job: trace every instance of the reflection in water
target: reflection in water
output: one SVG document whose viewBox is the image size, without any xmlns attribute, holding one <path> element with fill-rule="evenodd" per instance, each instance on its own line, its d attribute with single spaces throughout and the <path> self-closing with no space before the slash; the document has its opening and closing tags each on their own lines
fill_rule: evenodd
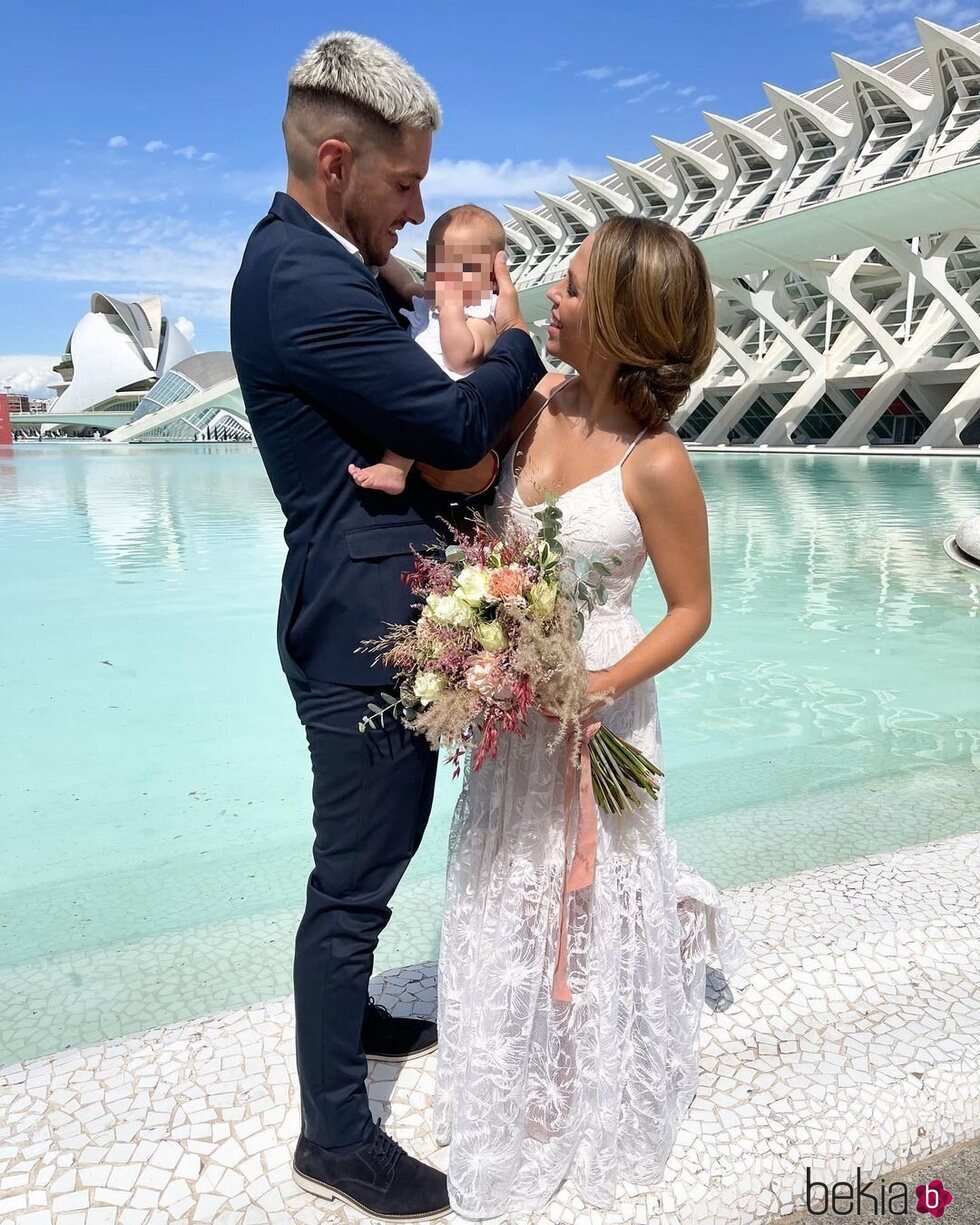
<svg viewBox="0 0 980 1225">
<path fill-rule="evenodd" d="M 274 648 L 283 520 L 256 453 L 242 448 L 23 444 L 0 456 L 0 567 L 12 631 L 0 636 L 0 688 L 10 733 L 0 739 L 0 1024 L 39 1012 L 65 1019 L 46 1049 L 244 1002 L 288 990 L 288 942 L 309 865 L 309 761 Z M 945 557 L 941 539 L 980 508 L 980 462 L 967 460 L 697 454 L 711 519 L 714 614 L 709 634 L 658 681 L 665 740 L 667 820 L 681 856 L 722 887 L 978 828 L 977 769 L 980 765 L 980 664 L 977 577 Z M 425 840 L 395 899 L 388 939 L 410 961 L 433 955 L 454 786 L 445 770 Z M 648 627 L 661 617 L 664 603 L 649 568 L 641 578 L 636 609 Z M 402 925 L 402 899 L 431 899 Z M 9 1058 L 38 1052 L 29 1034 Z M 241 939 L 244 926 L 265 933 L 250 946 Z M 81 994 L 68 975 L 77 965 L 86 982 Z M 235 965 L 234 974 L 215 977 L 217 964 Z"/>
<path fill-rule="evenodd" d="M 709 507 L 715 608 L 710 634 L 660 680 L 669 764 L 674 763 L 670 820 L 690 822 L 778 795 L 826 792 L 830 788 L 877 785 L 931 762 L 980 766 L 980 654 L 977 645 L 980 586 L 972 573 L 947 561 L 941 539 L 980 505 L 980 463 L 974 460 L 890 460 L 843 457 L 724 456 L 699 454 L 695 461 Z M 642 580 L 651 624 L 663 607 L 651 573 Z"/>
<path fill-rule="evenodd" d="M 168 447 L 74 444 L 20 444 L 21 497 L 30 506 L 35 530 L 58 523 L 82 530 L 100 561 L 120 572 L 161 569 L 180 572 L 187 550 L 205 545 L 214 535 L 250 537 L 258 547 L 281 546 L 281 517 L 256 454 L 232 446 L 202 445 L 179 449 L 179 457 Z"/>
<path fill-rule="evenodd" d="M 0 446 L 0 500 L 7 498 L 13 498 L 17 492 L 15 454 L 13 446 Z"/>
</svg>

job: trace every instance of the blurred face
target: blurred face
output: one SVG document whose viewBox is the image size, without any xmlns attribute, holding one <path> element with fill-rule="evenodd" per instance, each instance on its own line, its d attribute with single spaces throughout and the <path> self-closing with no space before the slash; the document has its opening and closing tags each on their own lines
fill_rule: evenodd
<svg viewBox="0 0 980 1225">
<path fill-rule="evenodd" d="M 397 142 L 372 147 L 351 157 L 350 171 L 342 193 L 342 206 L 345 220 L 352 239 L 369 265 L 381 266 L 386 263 L 398 240 L 398 233 L 406 223 L 421 224 L 425 215 L 421 196 L 420 185 L 428 170 L 432 141 L 432 132 L 403 127 Z"/>
<path fill-rule="evenodd" d="M 581 370 L 587 357 L 586 340 L 582 307 L 591 251 L 595 239 L 589 234 L 570 261 L 566 276 L 546 294 L 553 306 L 548 323 L 546 347 L 547 352 L 577 370 Z"/>
<path fill-rule="evenodd" d="M 477 305 L 492 292 L 492 281 L 494 250 L 489 239 L 475 231 L 459 229 L 450 229 L 429 255 L 429 272 L 438 302 L 449 298 L 462 301 L 464 307 Z"/>
</svg>

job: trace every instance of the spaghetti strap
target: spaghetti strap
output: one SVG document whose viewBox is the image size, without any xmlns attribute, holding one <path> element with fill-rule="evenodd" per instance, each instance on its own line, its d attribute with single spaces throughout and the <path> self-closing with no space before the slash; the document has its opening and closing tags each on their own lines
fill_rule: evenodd
<svg viewBox="0 0 980 1225">
<path fill-rule="evenodd" d="M 618 466 L 622 468 L 629 456 L 637 445 L 647 433 L 648 427 L 644 427 L 637 435 L 628 448 L 620 461 Z"/>
<path fill-rule="evenodd" d="M 516 452 L 530 427 L 535 423 L 547 407 L 554 395 L 570 381 L 579 376 L 574 374 L 568 376 L 560 383 L 556 385 L 548 395 L 539 409 L 528 421 L 512 445 L 512 449 Z"/>
</svg>

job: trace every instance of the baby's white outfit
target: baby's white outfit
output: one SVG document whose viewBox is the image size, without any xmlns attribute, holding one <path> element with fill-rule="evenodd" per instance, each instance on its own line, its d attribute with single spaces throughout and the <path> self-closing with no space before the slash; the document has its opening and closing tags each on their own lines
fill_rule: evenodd
<svg viewBox="0 0 980 1225">
<path fill-rule="evenodd" d="M 412 309 L 402 308 L 401 313 L 410 321 L 410 335 L 452 379 L 457 380 L 466 376 L 448 369 L 443 355 L 439 327 L 439 308 L 432 308 L 423 297 L 412 296 Z M 497 301 L 497 294 L 493 293 L 475 305 L 464 308 L 464 315 L 469 318 L 485 318 L 492 319 Z"/>
</svg>

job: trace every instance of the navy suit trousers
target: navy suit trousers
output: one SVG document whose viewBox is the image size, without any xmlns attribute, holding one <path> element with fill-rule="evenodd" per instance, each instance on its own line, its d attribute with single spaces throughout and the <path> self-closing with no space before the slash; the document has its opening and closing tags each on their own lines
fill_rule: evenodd
<svg viewBox="0 0 980 1225">
<path fill-rule="evenodd" d="M 364 1084 L 367 1070 L 361 1035 L 376 944 L 391 915 L 388 901 L 421 842 L 431 809 L 438 754 L 387 714 L 383 728 L 359 732 L 357 723 L 368 714 L 368 702 L 379 699 L 379 690 L 290 677 L 290 687 L 308 740 L 313 772 L 314 868 L 308 880 L 305 911 L 296 935 L 294 969 L 297 1067 L 300 1081 L 303 1135 L 326 1149 L 344 1148 L 369 1138 L 374 1129 Z"/>
</svg>

